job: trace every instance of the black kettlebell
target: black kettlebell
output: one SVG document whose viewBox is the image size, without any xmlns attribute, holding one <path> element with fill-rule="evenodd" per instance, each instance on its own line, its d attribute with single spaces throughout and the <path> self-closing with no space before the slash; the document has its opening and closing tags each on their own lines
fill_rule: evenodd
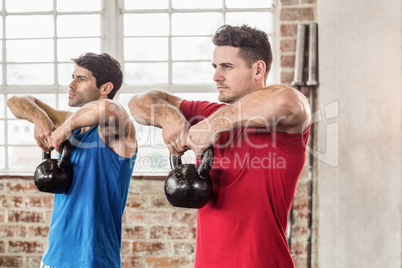
<svg viewBox="0 0 402 268">
<path fill-rule="evenodd" d="M 38 166 L 35 171 L 34 175 L 34 179 L 35 185 L 39 191 L 53 193 L 67 193 L 71 186 L 73 178 L 73 173 L 72 168 L 70 164 L 71 144 L 70 140 L 66 140 L 62 145 L 62 152 L 61 156 L 59 160 L 51 159 L 51 153 L 43 152 L 43 161 Z"/>
<path fill-rule="evenodd" d="M 172 169 L 169 173 L 165 181 L 165 194 L 167 199 L 172 206 L 187 208 L 196 208 L 198 209 L 204 207 L 209 201 L 213 192 L 213 185 L 212 180 L 209 174 L 213 164 L 214 156 L 213 146 L 211 146 L 203 153 L 201 162 L 199 166 L 195 164 L 181 164 L 181 157 L 176 157 L 170 153 L 170 162 Z"/>
</svg>

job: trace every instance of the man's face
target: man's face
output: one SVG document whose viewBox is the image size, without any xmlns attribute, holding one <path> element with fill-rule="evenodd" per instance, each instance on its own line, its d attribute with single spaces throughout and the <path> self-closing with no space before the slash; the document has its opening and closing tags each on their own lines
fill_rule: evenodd
<svg viewBox="0 0 402 268">
<path fill-rule="evenodd" d="M 80 107 L 91 101 L 99 100 L 101 95 L 100 93 L 100 89 L 96 87 L 96 80 L 90 71 L 82 67 L 76 66 L 75 70 L 72 76 L 73 80 L 70 84 L 69 100 L 68 104 L 72 107 Z"/>
<path fill-rule="evenodd" d="M 215 69 L 215 73 L 213 79 L 216 83 L 219 94 L 218 98 L 220 102 L 233 103 L 250 93 L 257 87 L 253 77 L 253 68 L 248 67 L 245 61 L 238 56 L 239 48 L 228 46 L 216 46 L 214 51 L 212 64 Z"/>
</svg>

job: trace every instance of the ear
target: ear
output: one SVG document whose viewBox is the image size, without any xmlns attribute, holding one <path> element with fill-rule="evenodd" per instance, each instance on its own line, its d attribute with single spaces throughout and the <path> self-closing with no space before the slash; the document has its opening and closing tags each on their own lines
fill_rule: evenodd
<svg viewBox="0 0 402 268">
<path fill-rule="evenodd" d="M 264 79 L 266 70 L 266 65 L 264 61 L 262 60 L 260 60 L 255 63 L 256 68 L 255 71 L 255 80 L 257 80 Z"/>
<path fill-rule="evenodd" d="M 112 83 L 110 82 L 108 82 L 101 85 L 100 89 L 101 95 L 105 95 L 107 97 L 109 93 L 113 90 L 114 87 Z"/>
</svg>

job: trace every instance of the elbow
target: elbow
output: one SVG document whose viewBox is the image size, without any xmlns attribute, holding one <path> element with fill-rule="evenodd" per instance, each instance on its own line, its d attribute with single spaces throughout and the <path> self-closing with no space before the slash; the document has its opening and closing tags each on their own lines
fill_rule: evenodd
<svg viewBox="0 0 402 268">
<path fill-rule="evenodd" d="M 7 105 L 10 109 L 12 107 L 17 97 L 15 96 L 12 97 L 7 100 Z"/>
<path fill-rule="evenodd" d="M 128 105 L 129 111 L 135 121 L 141 124 L 145 124 L 145 120 L 140 116 L 141 112 L 141 108 L 140 106 L 143 101 L 144 101 L 140 95 L 136 95 L 132 97 L 128 103 Z"/>
<path fill-rule="evenodd" d="M 22 98 L 23 97 L 14 96 L 10 98 L 7 101 L 7 106 L 10 108 L 14 107 Z"/>
<path fill-rule="evenodd" d="M 128 105 L 128 107 L 130 111 L 130 112 L 133 116 L 136 112 L 135 112 L 138 106 L 138 103 L 140 103 L 140 100 L 139 95 L 135 95 L 129 100 Z"/>
</svg>

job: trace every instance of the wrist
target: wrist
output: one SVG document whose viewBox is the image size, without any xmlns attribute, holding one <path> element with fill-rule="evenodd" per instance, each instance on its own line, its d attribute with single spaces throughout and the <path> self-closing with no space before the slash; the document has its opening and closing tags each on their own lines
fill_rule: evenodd
<svg viewBox="0 0 402 268">
<path fill-rule="evenodd" d="M 70 139 L 73 134 L 74 130 L 73 126 L 72 128 L 72 123 L 71 118 L 67 120 L 63 123 L 63 126 L 62 124 L 64 134 L 66 139 Z"/>
<path fill-rule="evenodd" d="M 205 119 L 207 121 L 212 133 L 219 134 L 221 133 L 235 128 L 235 123 L 233 119 L 223 110 L 218 110 L 216 113 L 212 114 L 209 118 Z M 227 110 L 227 107 L 222 108 Z"/>
</svg>

